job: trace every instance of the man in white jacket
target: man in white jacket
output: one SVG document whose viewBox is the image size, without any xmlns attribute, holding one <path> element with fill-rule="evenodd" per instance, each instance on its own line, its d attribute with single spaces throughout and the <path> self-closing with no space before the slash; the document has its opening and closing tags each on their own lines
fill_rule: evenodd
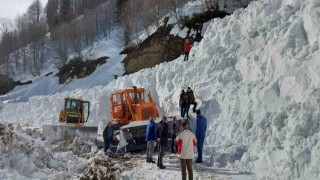
<svg viewBox="0 0 320 180">
<path fill-rule="evenodd" d="M 195 146 L 197 142 L 195 134 L 189 130 L 188 125 L 189 124 L 185 121 L 182 121 L 181 125 L 183 129 L 183 131 L 176 137 L 176 141 L 178 145 L 178 156 L 180 159 L 181 172 L 182 176 L 182 180 L 186 180 L 186 169 L 188 170 L 188 174 L 189 180 L 193 180 L 192 159 L 194 158 L 195 152 Z"/>
</svg>

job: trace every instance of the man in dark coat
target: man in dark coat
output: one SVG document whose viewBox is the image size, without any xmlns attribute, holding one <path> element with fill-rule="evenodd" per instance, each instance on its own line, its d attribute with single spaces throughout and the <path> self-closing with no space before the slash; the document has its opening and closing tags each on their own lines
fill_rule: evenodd
<svg viewBox="0 0 320 180">
<path fill-rule="evenodd" d="M 197 145 L 198 157 L 196 161 L 194 162 L 198 163 L 202 163 L 202 154 L 204 141 L 207 127 L 207 120 L 203 115 L 202 117 L 201 112 L 202 111 L 198 110 L 196 112 L 197 115 L 196 120 L 196 131 Z"/>
<path fill-rule="evenodd" d="M 107 151 L 110 147 L 110 143 L 111 143 L 113 136 L 113 132 L 112 123 L 113 122 L 109 121 L 103 132 L 104 144 L 104 151 L 107 152 Z"/>
<path fill-rule="evenodd" d="M 186 93 L 187 99 L 187 110 L 186 108 L 187 118 L 188 116 L 188 112 L 190 108 L 190 105 L 193 105 L 193 113 L 197 112 L 196 111 L 197 103 L 195 100 L 194 93 L 193 91 L 189 86 Z"/>
<path fill-rule="evenodd" d="M 155 116 L 151 117 L 150 121 L 147 125 L 146 133 L 147 149 L 147 160 L 145 160 L 149 163 L 155 163 L 152 158 L 155 145 L 155 142 L 157 138 L 156 126 L 155 121 Z"/>
<path fill-rule="evenodd" d="M 162 123 L 160 128 L 159 129 L 159 136 L 157 140 L 159 144 L 160 150 L 159 149 L 158 160 L 158 166 L 160 169 L 164 169 L 167 167 L 163 166 L 163 158 L 166 145 L 167 147 L 168 141 L 168 135 L 169 127 L 167 121 L 168 121 L 166 116 L 163 116 L 163 123 Z"/>
<path fill-rule="evenodd" d="M 185 118 L 184 117 L 186 112 L 187 106 L 187 98 L 186 94 L 184 90 L 182 90 L 180 95 L 179 104 L 181 111 L 181 117 Z"/>
<path fill-rule="evenodd" d="M 177 137 L 178 130 L 179 128 L 177 124 L 177 120 L 176 117 L 173 117 L 172 128 L 172 133 L 171 131 L 172 136 L 171 134 L 172 139 L 171 146 L 171 153 L 176 153 L 177 149 L 177 146 L 175 142 L 175 138 Z"/>
</svg>

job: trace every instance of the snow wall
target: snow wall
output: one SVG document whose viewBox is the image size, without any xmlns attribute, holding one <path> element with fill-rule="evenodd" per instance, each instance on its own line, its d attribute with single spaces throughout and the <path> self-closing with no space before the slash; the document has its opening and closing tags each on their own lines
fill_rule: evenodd
<svg viewBox="0 0 320 180">
<path fill-rule="evenodd" d="M 208 120 L 208 128 L 205 143 L 205 154 L 210 165 L 229 166 L 254 172 L 259 179 L 269 178 L 274 179 L 320 179 L 320 144 L 318 140 L 320 136 L 319 120 L 320 116 L 320 64 L 319 60 L 320 54 L 319 48 L 320 34 L 320 0 L 265 0 L 251 3 L 247 9 L 240 9 L 231 16 L 221 19 L 216 19 L 211 22 L 202 41 L 194 45 L 188 62 L 183 62 L 181 57 L 174 61 L 158 65 L 154 68 L 142 70 L 134 74 L 119 78 L 108 85 L 95 87 L 91 89 L 70 91 L 49 96 L 32 97 L 27 103 L 7 104 L 0 114 L 0 121 L 29 124 L 35 126 L 57 123 L 58 114 L 65 96 L 79 97 L 91 101 L 90 125 L 98 124 L 101 129 L 106 119 L 109 119 L 109 96 L 116 89 L 127 88 L 133 85 L 144 87 L 152 92 L 161 112 L 165 112 L 169 115 L 179 115 L 178 100 L 179 94 L 182 88 L 192 87 L 199 102 L 201 110 Z"/>
</svg>

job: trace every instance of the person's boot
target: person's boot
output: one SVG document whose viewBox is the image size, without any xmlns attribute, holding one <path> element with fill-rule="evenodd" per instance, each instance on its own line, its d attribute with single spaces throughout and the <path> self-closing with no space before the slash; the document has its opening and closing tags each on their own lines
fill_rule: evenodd
<svg viewBox="0 0 320 180">
<path fill-rule="evenodd" d="M 165 169 L 166 167 L 162 165 L 161 166 L 160 164 L 159 169 Z"/>
<path fill-rule="evenodd" d="M 148 163 L 150 163 L 150 159 L 148 157 L 146 161 Z"/>
<path fill-rule="evenodd" d="M 151 157 L 149 160 L 149 163 L 155 163 L 155 162 Z"/>
</svg>

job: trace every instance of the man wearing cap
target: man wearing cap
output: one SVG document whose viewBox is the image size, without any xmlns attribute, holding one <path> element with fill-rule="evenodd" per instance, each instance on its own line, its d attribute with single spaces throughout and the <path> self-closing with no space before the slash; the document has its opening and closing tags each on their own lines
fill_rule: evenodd
<svg viewBox="0 0 320 180">
<path fill-rule="evenodd" d="M 196 112 L 197 117 L 196 118 L 196 133 L 197 145 L 198 157 L 196 161 L 194 162 L 198 163 L 202 163 L 202 157 L 203 145 L 205 137 L 205 135 L 207 127 L 207 120 L 203 115 L 202 117 L 201 112 L 202 111 L 198 110 Z"/>
</svg>

